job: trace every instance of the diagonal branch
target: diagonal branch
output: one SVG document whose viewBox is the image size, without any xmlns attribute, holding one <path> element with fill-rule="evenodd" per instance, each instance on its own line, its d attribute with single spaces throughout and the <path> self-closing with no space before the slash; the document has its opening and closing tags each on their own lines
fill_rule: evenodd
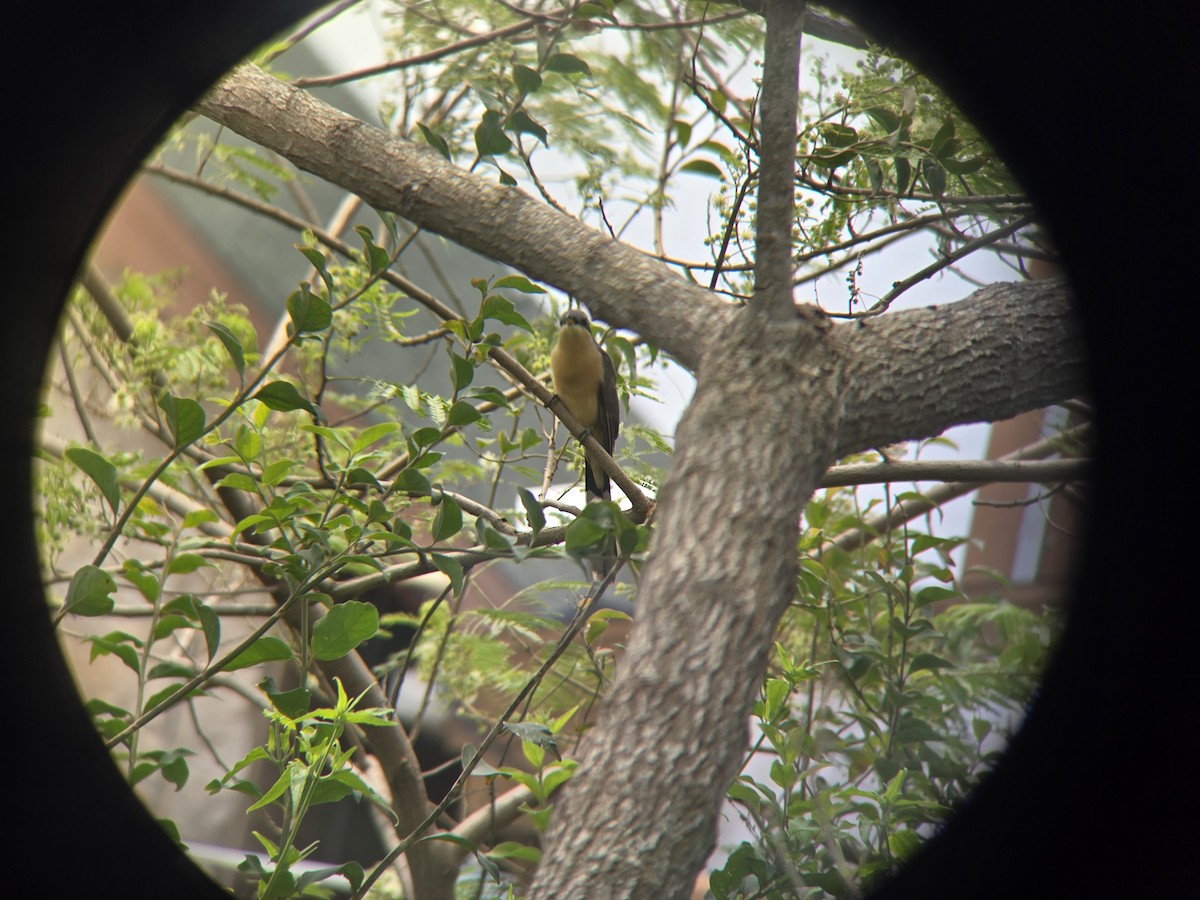
<svg viewBox="0 0 1200 900">
<path fill-rule="evenodd" d="M 518 189 L 500 186 L 461 170 L 429 149 L 395 138 L 250 65 L 242 65 L 195 105 L 200 113 L 292 161 L 296 166 L 354 192 L 377 209 L 392 211 L 418 225 L 511 266 L 577 297 L 599 318 L 631 327 L 693 370 L 699 362 L 714 318 L 732 315 L 733 310 L 696 285 L 690 284 L 663 264 L 539 202 Z"/>
<path fill-rule="evenodd" d="M 954 425 L 1000 420 L 1089 392 L 1084 342 L 1067 284 L 1058 278 L 1043 281 L 995 283 L 956 303 L 910 310 L 831 329 L 831 337 L 842 346 L 846 365 L 839 394 L 844 411 L 837 433 L 837 456 L 842 457 L 862 450 L 937 434 Z"/>
</svg>

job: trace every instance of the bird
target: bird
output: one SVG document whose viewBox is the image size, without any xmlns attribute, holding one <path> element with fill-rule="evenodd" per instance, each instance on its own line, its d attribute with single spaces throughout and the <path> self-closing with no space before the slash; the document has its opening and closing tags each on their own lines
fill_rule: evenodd
<svg viewBox="0 0 1200 900">
<path fill-rule="evenodd" d="M 559 320 L 560 329 L 551 354 L 551 370 L 555 393 L 589 434 L 611 455 L 618 435 L 620 419 L 614 366 L 608 354 L 594 339 L 587 314 L 582 309 L 574 308 L 564 311 Z M 611 499 L 610 477 L 591 455 L 586 453 L 585 470 L 585 486 L 588 501 Z"/>
</svg>

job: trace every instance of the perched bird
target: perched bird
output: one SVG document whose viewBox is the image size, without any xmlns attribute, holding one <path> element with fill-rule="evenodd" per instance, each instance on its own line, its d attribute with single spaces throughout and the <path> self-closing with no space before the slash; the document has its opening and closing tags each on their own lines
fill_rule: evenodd
<svg viewBox="0 0 1200 900">
<path fill-rule="evenodd" d="M 560 330 L 550 358 L 555 392 L 578 421 L 611 456 L 619 429 L 619 411 L 614 367 L 608 354 L 594 340 L 587 315 L 581 309 L 569 309 L 559 318 Z M 585 485 L 589 501 L 597 499 L 611 500 L 609 476 L 589 454 L 585 466 Z"/>
</svg>

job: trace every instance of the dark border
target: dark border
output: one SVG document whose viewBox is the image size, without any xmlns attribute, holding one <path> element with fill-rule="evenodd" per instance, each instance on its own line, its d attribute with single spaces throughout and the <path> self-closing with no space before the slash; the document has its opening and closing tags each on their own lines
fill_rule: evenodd
<svg viewBox="0 0 1200 900">
<path fill-rule="evenodd" d="M 938 78 L 986 132 L 1029 189 L 1060 243 L 1078 294 L 1101 414 L 1092 528 L 1067 634 L 1029 719 L 1002 764 L 947 830 L 876 896 L 886 898 L 1175 896 L 1190 883 L 1197 792 L 1190 716 L 1195 702 L 1195 577 L 1189 569 L 1194 493 L 1173 467 L 1191 463 L 1186 420 L 1194 415 L 1195 325 L 1190 202 L 1196 178 L 1186 135 L 1194 118 L 1195 16 L 1164 2 L 1129 4 L 1015 0 L 1002 4 L 855 0 L 838 4 Z M 32 535 L 28 462 L 43 365 L 61 302 L 91 238 L 137 163 L 187 103 L 248 50 L 319 5 L 309 1 L 137 3 L 22 6 L 6 15 L 6 276 L 0 369 L 13 422 L 0 435 L 2 507 L 8 527 L 0 673 L 8 730 L 1 885 L 15 896 L 223 897 L 163 835 L 121 781 L 86 719 L 45 614 Z"/>
</svg>

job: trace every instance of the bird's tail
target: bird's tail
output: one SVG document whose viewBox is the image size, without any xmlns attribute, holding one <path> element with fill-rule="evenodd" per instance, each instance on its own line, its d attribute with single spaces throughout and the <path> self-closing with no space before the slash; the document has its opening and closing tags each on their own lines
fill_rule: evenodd
<svg viewBox="0 0 1200 900">
<path fill-rule="evenodd" d="M 585 485 L 588 501 L 601 500 L 611 500 L 611 485 L 609 475 L 588 457 L 584 465 Z"/>
</svg>

